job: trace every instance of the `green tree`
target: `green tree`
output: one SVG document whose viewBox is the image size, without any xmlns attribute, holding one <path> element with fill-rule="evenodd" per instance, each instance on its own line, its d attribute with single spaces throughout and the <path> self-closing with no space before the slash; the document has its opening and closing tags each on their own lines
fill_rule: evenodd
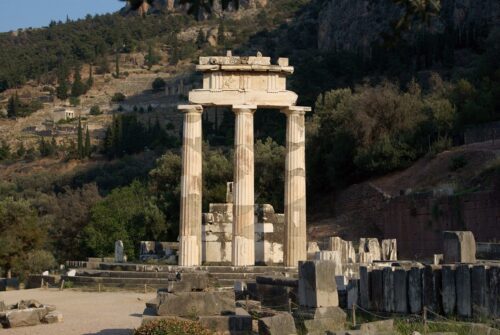
<svg viewBox="0 0 500 335">
<path fill-rule="evenodd" d="M 37 217 L 36 211 L 32 208 L 27 200 L 15 200 L 12 198 L 7 198 L 0 201 L 0 231 L 3 231 L 0 235 L 0 266 L 6 274 L 10 272 L 13 267 L 15 267 L 25 259 L 27 254 L 32 251 L 41 249 L 44 245 L 46 241 L 46 234 Z"/>
<path fill-rule="evenodd" d="M 0 161 L 10 158 L 11 154 L 10 147 L 6 141 L 4 140 L 1 141 L 0 152 Z"/>
<path fill-rule="evenodd" d="M 81 76 L 80 69 L 79 67 L 75 67 L 74 74 L 74 79 L 71 90 L 71 96 L 74 97 L 78 97 L 86 93 L 87 88 L 86 86 L 83 82 Z"/>
<path fill-rule="evenodd" d="M 226 40 L 225 31 L 225 26 L 223 21 L 221 20 L 218 27 L 217 37 L 218 45 L 221 47 L 225 47 Z"/>
<path fill-rule="evenodd" d="M 83 244 L 90 254 L 100 257 L 112 255 L 114 248 L 114 244 L 116 240 L 121 240 L 124 242 L 125 252 L 132 260 L 138 253 L 140 240 L 161 240 L 168 228 L 166 224 L 164 214 L 155 206 L 155 199 L 149 196 L 147 188 L 138 181 L 134 181 L 131 185 L 113 190 L 110 195 L 93 207 L 91 211 L 91 216 L 89 225 L 83 230 L 82 237 Z"/>
<path fill-rule="evenodd" d="M 148 52 L 146 56 L 145 57 L 145 64 L 147 65 L 148 69 L 151 69 L 153 65 L 154 65 L 158 64 L 161 58 L 160 57 L 156 52 L 151 44 L 150 44 L 148 48 Z"/>
<path fill-rule="evenodd" d="M 21 142 L 16 152 L 16 153 L 19 158 L 23 158 L 26 154 L 26 150 L 24 146 L 24 142 Z"/>
<path fill-rule="evenodd" d="M 86 89 L 87 91 L 91 89 L 94 83 L 93 74 L 93 66 L 91 65 L 89 65 L 89 76 L 86 83 Z"/>
<path fill-rule="evenodd" d="M 202 49 L 205 44 L 206 38 L 205 34 L 202 28 L 198 32 L 198 34 L 196 40 L 196 44 L 198 48 L 198 49 Z"/>
<path fill-rule="evenodd" d="M 77 135 L 77 158 L 81 160 L 82 159 L 85 157 L 84 151 L 83 136 L 83 132 L 81 123 L 81 119 L 79 118 L 78 124 Z"/>
<path fill-rule="evenodd" d="M 118 51 L 117 51 L 115 55 L 115 74 L 114 74 L 116 78 L 119 78 L 120 76 L 120 55 Z"/>
<path fill-rule="evenodd" d="M 97 105 L 93 105 L 95 106 L 92 106 L 89 112 L 89 114 L 94 116 L 101 115 L 102 113 L 102 111 L 101 111 L 99 106 Z"/>
<path fill-rule="evenodd" d="M 156 91 L 161 91 L 165 89 L 166 83 L 164 79 L 160 78 L 156 78 L 153 82 L 152 85 L 153 90 Z"/>
<path fill-rule="evenodd" d="M 86 158 L 90 158 L 92 150 L 91 145 L 90 135 L 89 131 L 88 126 L 87 124 L 85 138 L 84 155 Z"/>
<path fill-rule="evenodd" d="M 7 113 L 8 117 L 14 118 L 14 117 L 18 116 L 21 103 L 20 102 L 17 91 L 15 94 L 9 98 L 8 103 L 7 109 Z"/>
</svg>

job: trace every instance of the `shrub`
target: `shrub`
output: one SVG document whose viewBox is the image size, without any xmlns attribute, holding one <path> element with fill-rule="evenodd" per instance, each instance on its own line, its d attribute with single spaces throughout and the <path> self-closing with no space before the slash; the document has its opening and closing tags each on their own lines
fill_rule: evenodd
<svg viewBox="0 0 500 335">
<path fill-rule="evenodd" d="M 211 332 L 203 328 L 198 322 L 175 320 L 155 320 L 142 325 L 142 326 L 135 330 L 134 335 L 207 335 L 211 334 Z"/>
<path fill-rule="evenodd" d="M 13 268 L 14 272 L 18 274 L 23 278 L 27 277 L 28 274 L 40 274 L 44 271 L 53 269 L 58 265 L 53 255 L 49 251 L 43 250 L 34 250 L 27 253 L 25 257 L 19 257 L 17 262 L 15 262 Z"/>
<path fill-rule="evenodd" d="M 165 80 L 161 78 L 157 78 L 153 81 L 152 85 L 152 89 L 155 91 L 160 91 L 164 89 L 166 85 Z"/>
<path fill-rule="evenodd" d="M 119 92 L 118 92 L 114 94 L 111 100 L 113 102 L 121 102 L 125 101 L 126 97 L 123 93 Z"/>
<path fill-rule="evenodd" d="M 89 114 L 92 115 L 101 115 L 102 113 L 99 106 L 95 105 L 91 107 Z"/>
<path fill-rule="evenodd" d="M 69 99 L 70 105 L 72 106 L 76 106 L 80 105 L 80 99 L 76 97 L 72 96 Z"/>
</svg>

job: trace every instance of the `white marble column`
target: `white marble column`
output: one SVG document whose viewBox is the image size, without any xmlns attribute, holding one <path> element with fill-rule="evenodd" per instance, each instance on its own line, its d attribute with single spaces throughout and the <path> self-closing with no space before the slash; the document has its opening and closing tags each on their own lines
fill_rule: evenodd
<svg viewBox="0 0 500 335">
<path fill-rule="evenodd" d="M 241 106 L 233 106 L 233 110 L 235 114 L 235 142 L 234 165 L 233 206 L 233 216 L 232 261 L 233 266 L 251 266 L 255 265 L 254 226 L 254 139 L 253 118 L 256 106 L 243 105 Z"/>
<path fill-rule="evenodd" d="M 203 108 L 199 105 L 182 105 L 177 108 L 184 113 L 183 147 L 182 152 L 181 202 L 180 219 L 180 227 L 179 266 L 194 266 L 201 265 L 201 238 L 202 216 L 202 116 Z"/>
<path fill-rule="evenodd" d="M 298 267 L 298 261 L 307 260 L 306 215 L 306 180 L 305 157 L 305 112 L 310 111 L 310 107 L 302 107 L 292 106 L 281 111 L 287 115 L 286 138 L 285 186 L 285 236 L 284 265 L 290 267 Z"/>
</svg>

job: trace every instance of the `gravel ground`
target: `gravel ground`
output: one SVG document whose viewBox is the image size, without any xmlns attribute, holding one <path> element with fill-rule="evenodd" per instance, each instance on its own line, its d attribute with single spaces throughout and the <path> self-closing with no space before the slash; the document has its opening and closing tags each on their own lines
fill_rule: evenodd
<svg viewBox="0 0 500 335">
<path fill-rule="evenodd" d="M 13 304 L 20 300 L 33 299 L 37 300 L 44 304 L 51 304 L 56 306 L 58 311 L 62 312 L 64 319 L 64 323 L 12 329 L 0 329 L 0 335 L 88 335 L 92 334 L 105 335 L 130 335 L 133 329 L 139 326 L 141 322 L 142 313 L 145 307 L 145 302 L 154 298 L 156 293 L 147 294 L 124 292 L 105 292 L 101 293 L 93 292 L 84 292 L 69 290 L 62 291 L 52 290 L 36 289 L 32 290 L 25 290 L 0 292 L 0 300 L 8 304 Z"/>
</svg>

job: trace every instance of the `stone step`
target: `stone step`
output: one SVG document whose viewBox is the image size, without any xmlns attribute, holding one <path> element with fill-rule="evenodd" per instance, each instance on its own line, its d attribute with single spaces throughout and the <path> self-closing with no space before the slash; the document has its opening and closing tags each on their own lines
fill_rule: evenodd
<svg viewBox="0 0 500 335">
<path fill-rule="evenodd" d="M 297 268 L 289 268 L 281 266 L 263 266 L 241 267 L 226 266 L 222 265 L 212 266 L 202 266 L 187 268 L 171 265 L 158 265 L 144 264 L 122 263 L 99 263 L 98 266 L 100 270 L 107 271 L 127 271 L 150 272 L 190 272 L 202 270 L 211 273 L 263 273 L 278 272 L 297 273 Z"/>
<path fill-rule="evenodd" d="M 152 285 L 166 285 L 169 283 L 169 279 L 153 278 L 121 278 L 99 277 L 94 277 L 76 276 L 72 277 L 64 276 L 63 279 L 67 282 L 82 284 L 112 284 L 135 285 L 145 285 L 143 284 Z"/>
<path fill-rule="evenodd" d="M 114 278 L 152 278 L 163 279 L 176 280 L 176 272 L 150 272 L 128 271 L 120 271 L 86 270 L 79 270 L 76 272 L 76 276 L 83 277 L 91 277 Z"/>
</svg>

